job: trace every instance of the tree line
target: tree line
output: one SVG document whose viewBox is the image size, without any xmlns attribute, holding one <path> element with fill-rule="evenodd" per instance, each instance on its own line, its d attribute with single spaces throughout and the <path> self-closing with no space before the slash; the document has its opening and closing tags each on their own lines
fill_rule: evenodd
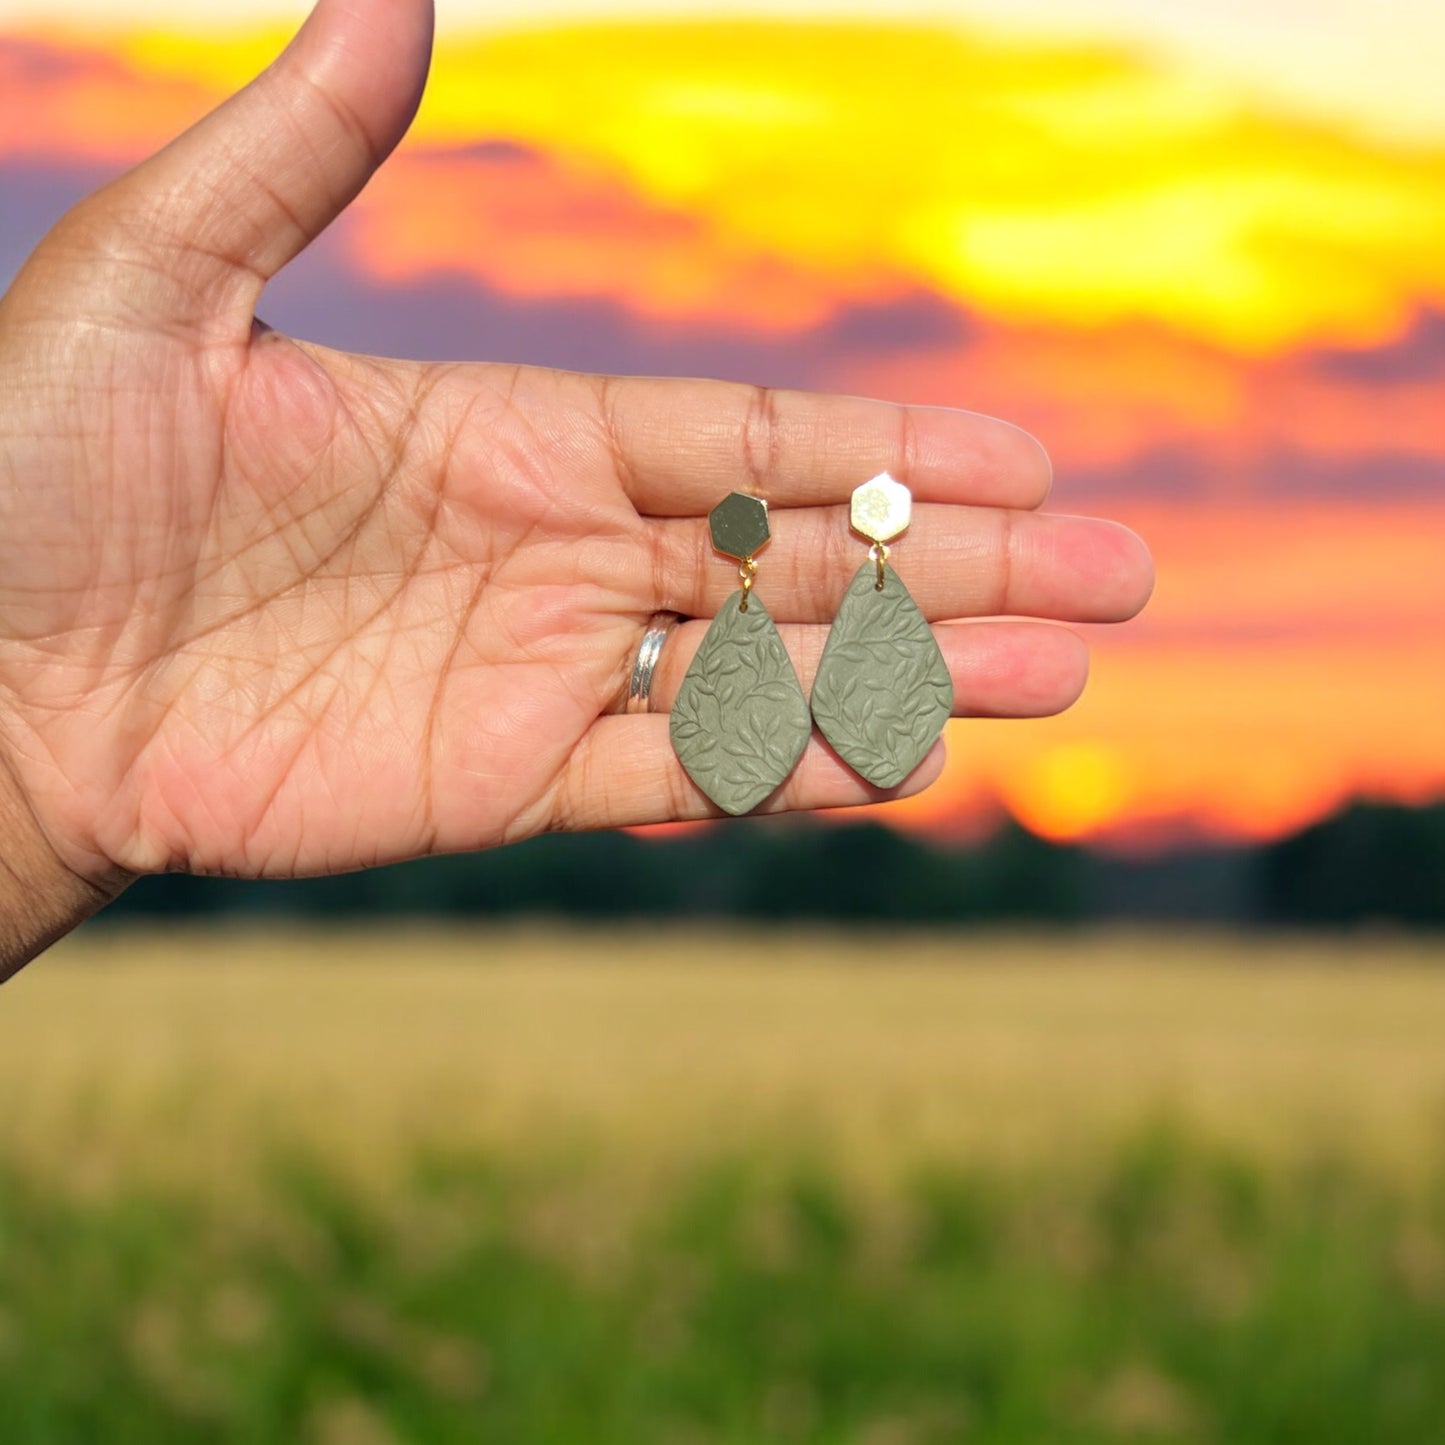
<svg viewBox="0 0 1445 1445">
<path fill-rule="evenodd" d="M 317 919 L 422 915 L 461 918 L 527 915 L 596 921 L 629 917 L 935 925 L 981 923 L 1062 925 L 1118 921 L 1196 921 L 1279 927 L 1381 924 L 1421 928 L 1445 927 L 1445 804 L 1420 808 L 1360 802 L 1284 840 L 1256 847 L 1195 849 L 1140 856 L 1106 854 L 1039 839 L 1010 821 L 978 845 L 944 846 L 870 822 L 801 819 L 749 820 L 662 838 L 621 833 L 551 836 L 483 853 L 440 858 L 339 877 L 280 883 L 168 876 L 141 880 L 103 918 L 241 916 Z"/>
</svg>

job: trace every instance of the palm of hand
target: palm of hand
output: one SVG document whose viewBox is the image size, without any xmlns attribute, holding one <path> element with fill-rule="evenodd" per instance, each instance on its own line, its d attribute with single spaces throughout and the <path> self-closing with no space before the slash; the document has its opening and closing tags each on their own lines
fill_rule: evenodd
<svg viewBox="0 0 1445 1445">
<path fill-rule="evenodd" d="M 554 785 L 581 738 L 617 698 L 646 604 L 636 515 L 621 488 L 593 388 L 583 377 L 502 367 L 436 368 L 342 357 L 264 333 L 216 353 L 148 334 L 79 341 L 69 390 L 37 394 L 20 434 L 75 437 L 69 467 L 29 470 L 23 484 L 50 499 L 48 532 L 10 541 L 0 627 L 26 646 L 7 650 L 0 682 L 18 702 L 12 748 L 39 809 L 82 851 L 139 872 L 166 868 L 296 874 L 352 868 L 438 850 L 491 845 L 550 826 Z M 72 464 L 80 455 L 110 459 L 101 476 Z M 557 434 L 568 438 L 564 472 L 547 444 Z M 104 407 L 95 406 L 95 382 L 109 377 Z"/>
</svg>

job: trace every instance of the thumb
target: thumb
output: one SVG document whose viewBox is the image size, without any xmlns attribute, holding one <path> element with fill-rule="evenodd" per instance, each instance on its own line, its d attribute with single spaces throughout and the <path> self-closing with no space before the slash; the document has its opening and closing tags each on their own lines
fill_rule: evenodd
<svg viewBox="0 0 1445 1445">
<path fill-rule="evenodd" d="M 404 135 L 419 104 L 428 68 L 433 30 L 432 0 L 321 0 L 284 53 L 254 81 L 157 154 L 82 204 L 74 221 L 94 244 L 84 248 L 121 268 L 113 294 L 133 323 L 194 326 L 238 321 L 247 327 L 264 284 L 345 209 Z"/>
</svg>

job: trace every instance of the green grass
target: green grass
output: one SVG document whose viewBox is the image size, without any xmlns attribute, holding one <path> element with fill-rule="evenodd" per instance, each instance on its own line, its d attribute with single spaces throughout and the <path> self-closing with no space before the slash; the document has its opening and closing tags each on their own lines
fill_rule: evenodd
<svg viewBox="0 0 1445 1445">
<path fill-rule="evenodd" d="M 1445 960 L 1438 940 L 1178 935 L 587 934 L 479 929 L 453 933 L 81 934 L 5 989 L 0 1030 L 0 1445 L 1051 1445 L 1436 1445 L 1445 1435 Z"/>
<path fill-rule="evenodd" d="M 820 1445 L 1088 1445 L 1109 1441 L 1413 1445 L 1445 1438 L 1445 1189 L 1445 1169 L 1395 1183 L 1348 1160 L 1264 1164 L 1173 1128 L 1147 1128 L 1094 1164 L 928 1165 L 866 1189 L 805 1149 L 689 1165 L 636 1205 L 584 1161 L 546 1167 L 472 1150 L 420 1152 L 381 1190 L 304 1149 L 273 1158 L 242 1209 L 215 1195 L 151 1185 L 89 1189 L 13 1166 L 0 1187 L 0 1430 L 5 1445 L 316 1441 L 323 1445 L 482 1441 L 566 1445 L 816 1442 Z"/>
</svg>

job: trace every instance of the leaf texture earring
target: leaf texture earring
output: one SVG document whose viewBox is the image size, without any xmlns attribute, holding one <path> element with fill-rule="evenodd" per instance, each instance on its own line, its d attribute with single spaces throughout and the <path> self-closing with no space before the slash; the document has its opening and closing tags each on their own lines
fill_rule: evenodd
<svg viewBox="0 0 1445 1445">
<path fill-rule="evenodd" d="M 948 670 L 929 625 L 896 572 L 887 566 L 888 542 L 903 533 L 911 520 L 911 492 L 885 472 L 856 488 L 851 497 L 851 527 L 872 543 L 868 560 L 851 580 L 827 639 L 811 696 L 812 715 L 824 737 L 851 768 L 877 787 L 893 787 L 909 775 L 926 756 L 953 710 L 953 688 Z"/>
<path fill-rule="evenodd" d="M 686 673 L 671 711 L 670 732 L 673 748 L 689 776 L 711 800 L 729 814 L 740 815 L 753 809 L 780 785 L 796 766 L 811 733 L 811 715 L 802 687 L 776 627 L 762 601 L 753 594 L 757 552 L 769 540 L 768 508 L 764 500 L 734 491 L 710 512 L 709 522 L 714 549 L 738 562 L 742 588 L 723 604 Z"/>
</svg>

